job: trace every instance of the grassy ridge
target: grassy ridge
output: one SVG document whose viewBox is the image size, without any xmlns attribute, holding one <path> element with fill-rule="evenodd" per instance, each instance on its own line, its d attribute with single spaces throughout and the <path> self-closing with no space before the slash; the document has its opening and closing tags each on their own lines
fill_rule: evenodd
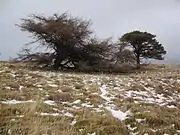
<svg viewBox="0 0 180 135">
<path fill-rule="evenodd" d="M 136 134 L 141 135 L 148 134 L 153 135 L 176 134 L 180 134 L 180 75 L 180 71 L 178 68 L 163 66 L 153 66 L 152 70 L 147 70 L 143 72 L 122 75 L 100 74 L 64 73 L 60 72 L 36 71 L 30 70 L 27 66 L 27 64 L 19 63 L 8 63 L 0 62 L 0 109 L 0 134 L 23 135 L 29 134 L 34 135 L 46 134 L 49 135 L 110 135 L 125 135 Z"/>
</svg>

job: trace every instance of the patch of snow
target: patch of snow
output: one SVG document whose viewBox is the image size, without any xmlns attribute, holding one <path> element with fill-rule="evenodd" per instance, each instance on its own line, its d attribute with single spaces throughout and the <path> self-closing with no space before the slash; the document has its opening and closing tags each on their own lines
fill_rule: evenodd
<svg viewBox="0 0 180 135">
<path fill-rule="evenodd" d="M 136 119 L 137 122 L 140 123 L 143 121 L 145 121 L 145 119 Z"/>
<path fill-rule="evenodd" d="M 136 104 L 140 103 L 138 101 L 134 101 L 135 105 Z"/>
<path fill-rule="evenodd" d="M 49 100 L 44 101 L 45 104 L 51 105 L 53 106 L 56 105 L 55 101 Z"/>
<path fill-rule="evenodd" d="M 40 113 L 41 116 L 64 116 L 62 114 L 56 113 Z"/>
<path fill-rule="evenodd" d="M 100 97 L 109 102 L 111 99 L 111 98 L 106 96 L 108 93 L 106 89 L 107 89 L 107 86 L 106 85 L 102 85 L 102 87 L 100 87 L 101 93 Z"/>
<path fill-rule="evenodd" d="M 84 131 L 84 129 L 79 129 L 80 132 Z"/>
<path fill-rule="evenodd" d="M 62 90 L 56 90 L 60 93 L 62 93 Z"/>
<path fill-rule="evenodd" d="M 90 95 L 99 95 L 99 93 L 95 92 Z"/>
<path fill-rule="evenodd" d="M 168 84 L 163 82 L 164 81 L 159 81 L 159 83 L 161 83 L 163 85 L 168 86 Z"/>
<path fill-rule="evenodd" d="M 127 86 L 130 87 L 131 85 L 130 81 L 129 83 L 128 81 Z"/>
<path fill-rule="evenodd" d="M 61 102 L 61 104 L 66 105 L 71 105 L 71 103 L 67 102 Z"/>
<path fill-rule="evenodd" d="M 37 88 L 41 88 L 43 86 L 39 84 L 35 86 L 39 87 Z"/>
<path fill-rule="evenodd" d="M 101 82 L 98 81 L 97 84 L 100 85 L 101 85 Z"/>
<path fill-rule="evenodd" d="M 53 110 L 58 111 L 60 111 L 56 108 L 53 108 Z"/>
<path fill-rule="evenodd" d="M 144 100 L 144 98 L 142 97 L 137 96 L 135 97 L 134 98 L 134 99 L 139 100 Z"/>
<path fill-rule="evenodd" d="M 3 70 L 1 71 L 0 72 L 1 73 L 6 72 Z"/>
<path fill-rule="evenodd" d="M 76 124 L 77 121 L 74 119 L 70 124 L 71 126 L 72 124 L 72 126 Z"/>
<path fill-rule="evenodd" d="M 78 110 L 78 109 L 82 108 L 77 106 L 72 106 L 73 108 Z"/>
<path fill-rule="evenodd" d="M 107 98 L 107 94 L 109 94 L 106 89 L 107 89 L 107 86 L 106 85 L 102 85 L 102 87 L 100 87 L 101 93 L 103 93 L 99 96 L 106 100 L 106 104 L 105 102 L 106 106 L 105 109 L 106 109 L 112 113 L 113 117 L 114 117 L 122 121 L 126 119 L 127 119 L 127 118 L 129 111 L 125 112 L 125 113 L 119 110 L 117 110 L 113 109 L 117 107 L 115 105 L 111 103 L 111 100 L 113 96 L 112 94 L 110 99 L 108 96 Z"/>
<path fill-rule="evenodd" d="M 12 88 L 8 86 L 4 87 L 9 90 Z"/>
<path fill-rule="evenodd" d="M 43 88 L 37 88 L 41 91 L 43 91 Z"/>
<path fill-rule="evenodd" d="M 83 96 L 85 94 L 81 93 L 79 93 L 75 95 L 79 96 Z"/>
<path fill-rule="evenodd" d="M 23 87 L 24 89 L 24 86 L 23 86 L 19 86 L 19 90 L 21 91 Z"/>
<path fill-rule="evenodd" d="M 68 112 L 67 111 L 64 115 L 64 116 L 73 117 L 74 117 L 74 115 Z"/>
<path fill-rule="evenodd" d="M 138 95 L 147 96 L 148 94 L 148 92 L 146 91 L 127 91 L 126 94 L 127 97 L 132 97 Z"/>
<path fill-rule="evenodd" d="M 56 88 L 57 87 L 59 86 L 55 84 L 48 84 L 48 86 Z"/>
<path fill-rule="evenodd" d="M 180 83 L 180 80 L 178 78 L 177 83 Z"/>
<path fill-rule="evenodd" d="M 113 87 L 114 90 L 120 90 L 120 87 Z"/>
<path fill-rule="evenodd" d="M 97 106 L 100 108 L 104 107 L 103 106 L 102 104 Z"/>
<path fill-rule="evenodd" d="M 18 115 L 17 117 L 21 118 L 25 116 L 23 115 Z"/>
<path fill-rule="evenodd" d="M 31 100 L 26 101 L 22 101 L 12 100 L 9 100 L 5 101 L 0 101 L 2 104 L 18 104 L 25 103 L 29 103 L 36 102 Z"/>
<path fill-rule="evenodd" d="M 8 134 L 12 134 L 11 129 L 8 129 Z"/>
<path fill-rule="evenodd" d="M 78 104 L 82 101 L 81 100 L 77 100 L 72 103 L 73 104 Z"/>
<path fill-rule="evenodd" d="M 112 108 L 108 107 L 105 108 L 110 111 L 114 117 L 122 121 L 126 120 L 128 117 L 127 117 L 129 112 L 128 111 L 126 112 L 125 113 L 119 110 L 113 110 Z"/>
<path fill-rule="evenodd" d="M 84 103 L 80 105 L 84 107 L 91 108 L 95 106 L 93 105 L 91 105 Z"/>
<path fill-rule="evenodd" d="M 145 97 L 144 102 L 149 103 L 154 103 L 155 101 L 155 99 L 153 98 L 146 98 Z"/>
<path fill-rule="evenodd" d="M 11 121 L 15 121 L 15 119 L 11 119 Z"/>
<path fill-rule="evenodd" d="M 70 111 L 74 111 L 74 107 L 73 109 L 72 106 L 70 107 L 65 107 L 63 108 Z"/>
<path fill-rule="evenodd" d="M 132 131 L 136 130 L 138 128 L 136 127 L 131 127 L 131 125 L 127 125 L 127 128 Z"/>
<path fill-rule="evenodd" d="M 171 108 L 177 108 L 177 107 L 173 105 L 169 105 L 166 107 Z"/>
</svg>

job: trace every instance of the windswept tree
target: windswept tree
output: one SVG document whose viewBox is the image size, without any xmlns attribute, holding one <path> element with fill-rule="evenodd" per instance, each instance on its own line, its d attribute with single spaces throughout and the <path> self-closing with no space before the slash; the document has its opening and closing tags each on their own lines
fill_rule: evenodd
<svg viewBox="0 0 180 135">
<path fill-rule="evenodd" d="M 20 52 L 16 55 L 18 55 L 18 57 L 12 59 L 12 61 L 18 61 L 27 62 L 31 62 L 35 63 L 39 65 L 42 65 L 44 67 L 48 67 L 52 65 L 52 62 L 54 57 L 54 53 L 46 52 L 47 53 L 39 52 L 34 52 L 30 49 L 32 48 L 22 48 Z"/>
<path fill-rule="evenodd" d="M 115 64 L 127 64 L 134 65 L 136 61 L 133 51 L 128 47 L 127 43 L 117 43 L 116 48 L 117 48 L 115 53 L 114 54 L 113 60 L 117 63 Z"/>
<path fill-rule="evenodd" d="M 86 43 L 90 36 L 92 32 L 90 29 L 90 21 L 84 20 L 80 18 L 71 16 L 66 13 L 64 13 L 61 15 L 54 14 L 53 16 L 48 17 L 32 14 L 29 18 L 23 19 L 22 20 L 22 24 L 18 25 L 21 29 L 23 31 L 27 31 L 32 34 L 31 35 L 34 40 L 32 43 L 34 43 L 39 42 L 41 47 L 42 46 L 52 50 L 54 58 L 54 65 L 53 65 L 56 70 L 60 67 L 67 67 L 68 62 L 74 63 L 78 63 L 76 62 L 83 57 L 82 54 L 83 47 Z"/>
<path fill-rule="evenodd" d="M 136 58 L 137 66 L 138 69 L 140 66 L 141 58 L 148 58 L 162 60 L 165 58 L 163 57 L 166 53 L 163 46 L 154 38 L 157 36 L 147 32 L 133 31 L 134 32 L 127 33 L 123 35 L 120 39 L 121 42 L 125 43 L 132 48 L 132 50 Z"/>
</svg>

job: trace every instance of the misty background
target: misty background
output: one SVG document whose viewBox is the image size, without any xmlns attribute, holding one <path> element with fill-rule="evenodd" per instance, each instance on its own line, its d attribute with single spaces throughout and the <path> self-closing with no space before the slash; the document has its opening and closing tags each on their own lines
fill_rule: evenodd
<svg viewBox="0 0 180 135">
<path fill-rule="evenodd" d="M 28 33 L 20 31 L 20 29 L 14 25 L 22 23 L 21 22 L 20 18 L 24 18 L 28 15 L 32 13 L 42 14 L 48 16 L 49 16 L 55 13 L 60 13 L 67 12 L 75 16 L 81 17 L 87 19 L 91 19 L 92 23 L 92 28 L 98 37 L 102 38 L 113 37 L 114 40 L 116 40 L 121 36 L 127 32 L 135 30 L 147 31 L 153 34 L 157 35 L 157 40 L 162 43 L 166 50 L 167 50 L 167 54 L 163 63 L 180 63 L 180 33 L 180 0 L 105 0 L 63 0 L 0 0 L 0 54 L 0 60 L 7 60 L 11 57 L 15 57 L 20 50 L 22 46 L 32 40 L 28 37 Z"/>
</svg>

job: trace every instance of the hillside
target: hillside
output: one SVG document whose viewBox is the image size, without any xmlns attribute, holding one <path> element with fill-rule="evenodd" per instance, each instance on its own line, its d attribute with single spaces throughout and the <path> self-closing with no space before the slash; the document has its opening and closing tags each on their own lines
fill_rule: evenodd
<svg viewBox="0 0 180 135">
<path fill-rule="evenodd" d="M 109 74 L 94 74 L 72 73 L 55 72 L 32 70 L 22 63 L 12 63 L 0 62 L 0 69 L 0 134 L 5 135 L 89 135 L 176 135 L 180 135 L 180 68 L 160 66 L 153 67 L 153 69 L 138 73 L 113 75 Z"/>
</svg>

